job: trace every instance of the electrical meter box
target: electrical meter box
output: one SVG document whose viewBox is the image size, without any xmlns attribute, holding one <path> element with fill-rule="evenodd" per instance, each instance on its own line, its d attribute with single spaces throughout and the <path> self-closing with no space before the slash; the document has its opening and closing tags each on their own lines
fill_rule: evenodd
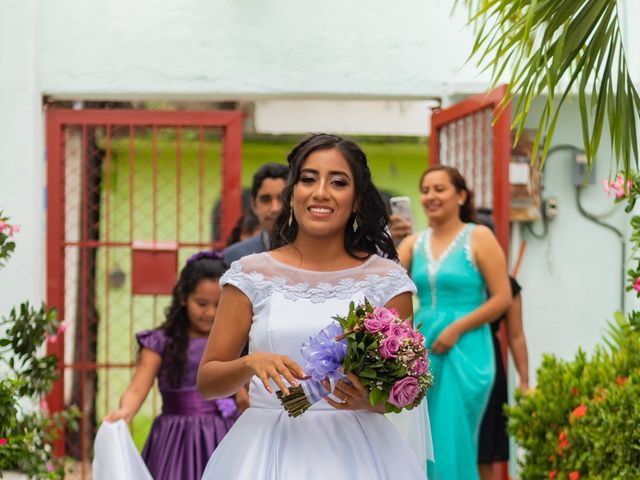
<svg viewBox="0 0 640 480">
<path fill-rule="evenodd" d="M 541 182 L 540 161 L 540 151 L 536 159 L 532 163 L 532 155 L 536 130 L 525 129 L 516 145 L 512 147 L 509 169 L 510 199 L 510 221 L 533 222 L 541 219 Z"/>
</svg>

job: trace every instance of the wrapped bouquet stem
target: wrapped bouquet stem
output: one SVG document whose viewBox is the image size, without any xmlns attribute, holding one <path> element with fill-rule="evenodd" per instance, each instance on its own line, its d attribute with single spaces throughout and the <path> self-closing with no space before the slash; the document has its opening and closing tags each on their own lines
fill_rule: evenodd
<svg viewBox="0 0 640 480">
<path fill-rule="evenodd" d="M 356 305 L 351 302 L 347 316 L 335 316 L 334 321 L 302 345 L 301 352 L 306 361 L 305 372 L 311 377 L 290 390 L 287 396 L 278 390 L 277 395 L 290 416 L 296 417 L 302 414 L 313 404 L 330 394 L 336 381 L 346 381 L 345 372 L 353 372 L 369 390 L 369 401 L 372 406 L 383 403 L 386 412 L 399 412 L 403 409 L 410 409 L 419 404 L 433 382 L 423 336 L 407 321 L 400 318 L 396 310 L 383 307 L 373 307 L 365 297 L 363 304 Z"/>
</svg>

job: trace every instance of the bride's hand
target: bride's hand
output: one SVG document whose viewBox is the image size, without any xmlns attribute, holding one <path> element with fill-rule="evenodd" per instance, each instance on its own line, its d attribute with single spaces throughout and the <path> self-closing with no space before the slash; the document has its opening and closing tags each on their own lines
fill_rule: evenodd
<svg viewBox="0 0 640 480">
<path fill-rule="evenodd" d="M 265 388 L 269 393 L 273 392 L 268 380 L 272 379 L 284 394 L 288 396 L 289 392 L 283 378 L 292 386 L 297 388 L 298 384 L 297 379 L 304 379 L 305 375 L 303 369 L 294 361 L 287 356 L 268 352 L 255 352 L 244 357 L 247 366 L 262 382 Z"/>
<path fill-rule="evenodd" d="M 342 400 L 342 402 L 337 402 L 329 397 L 325 397 L 325 400 L 332 406 L 337 409 L 344 410 L 369 410 L 384 413 L 383 405 L 371 406 L 369 399 L 369 390 L 362 384 L 357 376 L 353 372 L 348 372 L 347 377 L 351 383 L 351 385 L 342 381 L 337 382 L 332 395 Z"/>
</svg>

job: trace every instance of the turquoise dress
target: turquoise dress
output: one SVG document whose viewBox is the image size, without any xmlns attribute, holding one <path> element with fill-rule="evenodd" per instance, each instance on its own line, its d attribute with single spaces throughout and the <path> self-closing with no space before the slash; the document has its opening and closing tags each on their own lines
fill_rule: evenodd
<svg viewBox="0 0 640 480">
<path fill-rule="evenodd" d="M 435 381 L 434 385 L 428 392 L 428 401 L 435 457 L 435 463 L 427 461 L 428 479 L 433 480 L 472 480 L 480 478 L 477 471 L 477 448 L 479 430 L 484 410 L 488 400 L 495 374 L 494 353 L 489 325 L 483 326 L 463 334 L 451 350 L 443 355 L 431 354 L 431 366 Z M 419 235 L 415 243 L 411 271 L 412 277 L 417 287 L 420 306 L 416 315 L 416 323 L 425 337 L 429 349 L 444 328 L 478 308 L 485 301 L 486 284 L 475 263 L 471 252 L 470 239 L 475 225 L 468 222 L 436 261 L 431 254 L 431 230 L 427 229 Z"/>
</svg>

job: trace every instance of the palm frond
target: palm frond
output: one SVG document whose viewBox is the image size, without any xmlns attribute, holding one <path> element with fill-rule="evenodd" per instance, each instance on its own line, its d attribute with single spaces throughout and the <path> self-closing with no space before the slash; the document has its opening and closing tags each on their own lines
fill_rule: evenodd
<svg viewBox="0 0 640 480">
<path fill-rule="evenodd" d="M 538 136 L 532 158 L 537 158 L 539 141 L 543 139 L 542 164 L 546 157 L 560 113 L 568 96 L 577 92 L 583 141 L 589 168 L 593 165 L 601 140 L 605 124 L 608 123 L 612 149 L 618 168 L 629 174 L 632 167 L 638 168 L 638 144 L 636 136 L 636 121 L 640 111 L 640 99 L 629 74 L 621 34 L 617 0 L 457 0 L 455 5 L 462 4 L 469 10 L 469 21 L 475 28 L 476 37 L 470 58 L 474 58 L 481 69 L 491 71 L 493 87 L 499 82 L 505 71 L 512 70 L 508 84 L 507 101 L 516 94 L 519 98 L 515 105 L 513 125 L 516 143 L 524 128 L 533 100 L 543 95 L 548 95 L 538 123 Z"/>
</svg>

